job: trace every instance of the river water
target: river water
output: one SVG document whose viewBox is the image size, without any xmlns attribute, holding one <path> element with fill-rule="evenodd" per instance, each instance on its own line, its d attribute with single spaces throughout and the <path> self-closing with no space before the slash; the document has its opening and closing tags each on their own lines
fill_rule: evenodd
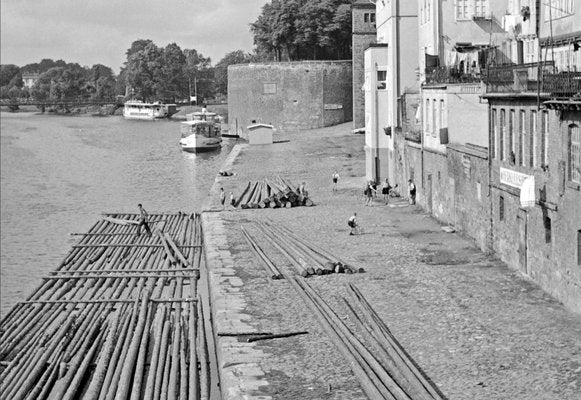
<svg viewBox="0 0 581 400">
<path fill-rule="evenodd" d="M 2 113 L 0 114 L 1 184 L 0 314 L 4 316 L 19 301 L 25 300 L 41 282 L 41 278 L 57 267 L 79 237 L 71 236 L 71 232 L 85 233 L 101 216 L 101 212 L 137 212 L 137 204 L 141 203 L 148 212 L 192 212 L 199 211 L 219 169 L 234 144 L 226 139 L 221 151 L 199 155 L 182 152 L 178 144 L 180 134 L 179 123 L 175 121 L 129 121 L 117 116 L 108 117 L 43 115 L 35 113 Z"/>
</svg>

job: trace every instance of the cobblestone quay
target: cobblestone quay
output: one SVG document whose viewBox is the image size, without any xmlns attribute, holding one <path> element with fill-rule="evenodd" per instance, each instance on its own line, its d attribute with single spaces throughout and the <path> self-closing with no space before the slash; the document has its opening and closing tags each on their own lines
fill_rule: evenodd
<svg viewBox="0 0 581 400">
<path fill-rule="evenodd" d="M 215 329 L 218 335 L 217 350 L 221 370 L 222 392 L 225 399 L 362 399 L 366 397 L 346 362 L 289 283 L 284 280 L 272 280 L 243 237 L 241 226 L 255 234 L 253 222 L 269 220 L 287 227 L 307 240 L 366 270 L 363 274 L 337 274 L 311 277 L 307 280 L 349 323 L 341 297 L 346 296 L 346 283 L 355 284 L 411 356 L 448 399 L 473 399 L 492 400 L 581 399 L 581 316 L 572 313 L 536 286 L 492 257 L 481 254 L 468 239 L 442 231 L 440 225 L 416 206 L 404 206 L 404 201 L 386 207 L 378 197 L 370 208 L 365 206 L 362 191 L 364 183 L 364 136 L 351 134 L 349 123 L 334 127 L 286 134 L 276 144 L 265 146 L 236 145 L 223 168 L 236 174 L 228 177 L 218 176 L 206 202 L 203 216 Z M 239 195 L 249 182 L 278 175 L 288 178 L 297 185 L 303 182 L 316 206 L 279 209 L 222 210 L 219 200 L 220 187 Z M 247 343 L 244 336 L 224 335 L 258 332 L 283 332 L 308 331 L 306 335 Z M 346 220 L 356 211 L 365 234 L 350 236 Z M 265 245 L 265 250 L 286 273 L 293 274 L 291 267 L 279 253 Z M 333 193 L 331 175 L 336 168 L 339 173 L 338 191 Z"/>
</svg>

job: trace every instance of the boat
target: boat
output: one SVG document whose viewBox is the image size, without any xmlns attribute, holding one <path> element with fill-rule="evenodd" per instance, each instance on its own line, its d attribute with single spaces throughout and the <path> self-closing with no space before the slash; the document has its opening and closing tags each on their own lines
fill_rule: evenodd
<svg viewBox="0 0 581 400">
<path fill-rule="evenodd" d="M 222 140 L 221 131 L 221 116 L 211 112 L 204 111 L 202 112 L 197 112 L 186 115 L 186 121 L 181 122 L 181 134 L 180 145 L 182 149 L 187 152 L 196 153 L 220 149 Z"/>
<path fill-rule="evenodd" d="M 159 102 L 148 103 L 134 100 L 130 100 L 124 104 L 123 115 L 126 119 L 152 120 L 170 117 L 178 111 L 176 104 L 166 104 Z"/>
</svg>

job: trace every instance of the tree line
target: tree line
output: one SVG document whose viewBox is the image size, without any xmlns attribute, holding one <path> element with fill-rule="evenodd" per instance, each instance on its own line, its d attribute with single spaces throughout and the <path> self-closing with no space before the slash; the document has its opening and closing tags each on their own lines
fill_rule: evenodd
<svg viewBox="0 0 581 400">
<path fill-rule="evenodd" d="M 0 99 L 30 98 L 54 101 L 76 98 L 91 100 L 110 99 L 118 95 L 149 101 L 159 100 L 168 101 L 188 100 L 196 93 L 198 102 L 227 93 L 227 70 L 229 65 L 254 62 L 351 59 L 351 0 L 272 0 L 263 6 L 261 13 L 255 22 L 250 24 L 255 46 L 252 54 L 237 50 L 226 54 L 214 67 L 210 59 L 194 49 L 181 49 L 175 42 L 163 47 L 158 46 L 150 39 L 141 39 L 134 41 L 126 52 L 126 59 L 117 76 L 109 66 L 98 64 L 89 67 L 58 60 L 44 59 L 38 63 L 29 64 L 21 67 L 11 64 L 0 64 Z M 31 89 L 25 87 L 22 78 L 23 73 L 38 73 L 38 80 Z"/>
</svg>

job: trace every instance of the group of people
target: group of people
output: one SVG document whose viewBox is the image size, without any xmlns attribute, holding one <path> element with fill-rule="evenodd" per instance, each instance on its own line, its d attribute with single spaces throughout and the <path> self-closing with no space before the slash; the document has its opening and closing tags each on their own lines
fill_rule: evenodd
<svg viewBox="0 0 581 400">
<path fill-rule="evenodd" d="M 220 188 L 220 193 L 219 197 L 220 199 L 220 203 L 222 207 L 222 209 L 225 209 L 226 194 L 223 187 Z M 233 207 L 235 207 L 236 203 L 236 200 L 234 196 L 233 192 L 230 192 L 230 196 L 229 205 Z"/>
</svg>

